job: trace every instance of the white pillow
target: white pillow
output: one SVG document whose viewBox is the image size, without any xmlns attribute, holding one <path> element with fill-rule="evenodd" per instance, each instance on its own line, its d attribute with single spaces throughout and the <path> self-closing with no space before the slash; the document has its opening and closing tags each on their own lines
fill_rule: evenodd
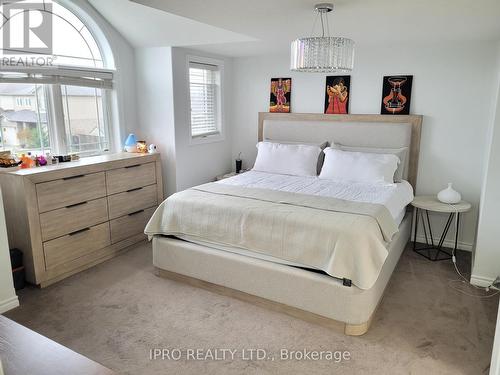
<svg viewBox="0 0 500 375">
<path fill-rule="evenodd" d="M 384 154 L 394 154 L 399 158 L 400 162 L 394 176 L 394 182 L 402 182 L 404 175 L 404 169 L 406 165 L 406 158 L 408 151 L 408 147 L 396 148 L 385 148 L 371 147 L 353 146 L 349 146 L 336 143 L 334 145 L 332 142 L 332 148 L 340 149 L 344 151 L 359 152 L 369 153 Z"/>
<path fill-rule="evenodd" d="M 331 179 L 339 181 L 361 182 L 383 184 L 390 184 L 394 183 L 394 174 L 400 161 L 398 157 L 393 154 L 382 154 L 344 151 L 328 147 L 323 151 L 325 154 L 325 160 L 319 178 L 322 179 Z"/>
<path fill-rule="evenodd" d="M 311 145 L 320 147 L 321 150 L 325 149 L 328 145 L 328 141 L 323 142 L 319 143 L 311 142 L 307 142 L 285 141 L 281 141 L 267 140 L 266 138 L 265 142 L 288 144 L 301 145 L 299 144 L 306 145 Z M 319 175 L 320 172 L 324 161 L 324 153 L 320 151 L 319 157 L 318 155 L 317 169 L 316 175 Z"/>
<path fill-rule="evenodd" d="M 258 152 L 254 166 L 252 170 L 271 173 L 284 174 L 302 176 L 317 176 L 317 171 L 318 157 L 322 151 L 320 147 L 314 145 L 294 144 L 287 144 L 268 142 L 260 142 L 257 144 Z"/>
</svg>

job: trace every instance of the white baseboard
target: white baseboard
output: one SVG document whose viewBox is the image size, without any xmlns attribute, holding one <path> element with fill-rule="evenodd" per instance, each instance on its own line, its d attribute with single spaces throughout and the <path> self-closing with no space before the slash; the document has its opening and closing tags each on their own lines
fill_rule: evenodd
<svg viewBox="0 0 500 375">
<path fill-rule="evenodd" d="M 459 240 L 457 245 L 458 249 L 468 251 L 472 251 L 473 249 L 473 244 L 460 241 Z M 454 240 L 445 239 L 444 243 L 443 244 L 444 247 L 453 248 L 454 246 Z M 417 242 L 421 243 L 425 243 L 425 236 L 421 235 L 417 235 L 416 240 L 417 238 Z M 439 243 L 439 238 L 433 238 L 435 246 Z M 413 241 L 413 234 L 411 237 L 411 241 Z"/>
<path fill-rule="evenodd" d="M 477 286 L 483 287 L 487 287 L 491 285 L 495 279 L 493 278 L 485 277 L 472 274 L 470 279 L 470 283 Z"/>
<path fill-rule="evenodd" d="M 19 306 L 19 301 L 17 296 L 15 294 L 14 296 L 8 299 L 1 301 L 0 302 L 0 314 L 1 314 L 10 310 L 14 308 Z"/>
</svg>

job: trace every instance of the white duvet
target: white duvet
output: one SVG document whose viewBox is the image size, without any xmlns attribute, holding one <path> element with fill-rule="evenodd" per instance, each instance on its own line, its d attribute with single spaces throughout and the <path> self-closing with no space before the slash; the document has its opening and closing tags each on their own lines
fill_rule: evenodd
<svg viewBox="0 0 500 375">
<path fill-rule="evenodd" d="M 400 183 L 390 184 L 375 184 L 344 182 L 330 180 L 320 179 L 314 176 L 297 176 L 267 173 L 266 172 L 248 171 L 229 178 L 218 181 L 217 183 L 238 186 L 268 189 L 337 198 L 350 201 L 383 204 L 387 208 L 398 226 L 404 217 L 406 207 L 414 198 L 412 186 L 405 180 Z"/>
</svg>

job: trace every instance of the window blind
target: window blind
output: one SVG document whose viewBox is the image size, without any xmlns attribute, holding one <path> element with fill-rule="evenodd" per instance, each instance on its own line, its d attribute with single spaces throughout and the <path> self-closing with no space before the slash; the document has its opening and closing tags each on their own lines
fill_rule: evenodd
<svg viewBox="0 0 500 375">
<path fill-rule="evenodd" d="M 9 83 L 55 84 L 60 84 L 98 88 L 108 89 L 112 89 L 113 85 L 113 71 L 110 70 L 85 68 L 81 69 L 74 67 L 58 67 L 36 68 L 32 67 L 28 68 L 11 68 L 5 67 L 0 70 L 0 82 Z"/>
<path fill-rule="evenodd" d="M 218 107 L 219 73 L 219 68 L 215 65 L 205 64 L 189 62 L 189 80 L 191 111 L 191 133 L 192 137 L 200 137 L 219 133 Z"/>
</svg>

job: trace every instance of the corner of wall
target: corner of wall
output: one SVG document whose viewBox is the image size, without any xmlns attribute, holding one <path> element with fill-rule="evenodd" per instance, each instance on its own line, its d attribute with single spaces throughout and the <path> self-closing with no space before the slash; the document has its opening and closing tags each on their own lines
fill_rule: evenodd
<svg viewBox="0 0 500 375">
<path fill-rule="evenodd" d="M 0 301 L 0 314 L 2 314 L 19 306 L 19 301 L 17 296 L 14 296 L 7 299 Z"/>
<path fill-rule="evenodd" d="M 500 143 L 500 42 L 497 43 L 496 66 L 496 72 L 493 82 L 493 97 L 491 106 L 490 125 L 487 134 L 486 147 L 483 166 L 483 175 L 479 209 L 479 216 L 477 224 L 476 243 L 473 262 L 471 281 L 474 285 L 482 286 L 486 286 L 490 285 L 496 277 L 500 275 L 500 263 L 499 258 L 500 246 L 497 241 L 495 220 L 500 207 L 498 190 L 500 186 L 500 173 L 498 173 L 500 166 L 500 154 L 498 150 Z"/>
<path fill-rule="evenodd" d="M 160 152 L 163 172 L 165 195 L 171 195 L 177 191 L 176 166 L 176 152 L 174 118 L 172 67 L 172 47 L 150 47 L 135 49 L 135 56 L 137 91 L 141 95 L 137 95 L 138 122 L 134 131 L 149 143 L 153 143 L 157 145 Z"/>
<path fill-rule="evenodd" d="M 11 265 L 9 254 L 9 249 L 8 240 L 2 195 L 0 190 L 0 314 L 20 305 L 13 285 Z"/>
</svg>

